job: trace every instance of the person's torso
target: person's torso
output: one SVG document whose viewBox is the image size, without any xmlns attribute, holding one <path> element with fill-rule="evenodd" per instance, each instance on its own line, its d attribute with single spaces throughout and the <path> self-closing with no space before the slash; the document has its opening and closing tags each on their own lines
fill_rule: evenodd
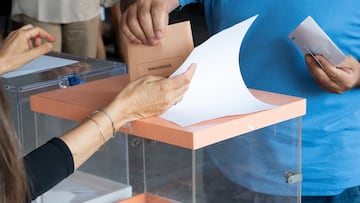
<svg viewBox="0 0 360 203">
<path fill-rule="evenodd" d="M 203 0 L 209 32 L 213 34 L 255 15 L 259 15 L 245 37 L 241 49 L 239 59 L 240 67 L 243 78 L 248 87 L 274 92 L 302 97 L 307 99 L 307 112 L 303 119 L 302 131 L 303 159 L 303 171 L 304 175 L 303 190 L 303 195 L 319 195 L 339 193 L 342 188 L 360 184 L 360 171 L 356 168 L 360 166 L 360 150 L 357 149 L 360 144 L 360 88 L 355 88 L 342 94 L 334 94 L 324 91 L 312 78 L 304 62 L 304 56 L 290 40 L 287 35 L 294 29 L 308 16 L 312 17 L 346 55 L 351 55 L 360 60 L 360 10 L 357 5 L 358 1 L 354 0 L 344 1 L 337 0 L 331 1 L 319 0 L 321 1 L 304 0 L 300 1 L 264 0 L 247 1 L 243 0 Z"/>
</svg>

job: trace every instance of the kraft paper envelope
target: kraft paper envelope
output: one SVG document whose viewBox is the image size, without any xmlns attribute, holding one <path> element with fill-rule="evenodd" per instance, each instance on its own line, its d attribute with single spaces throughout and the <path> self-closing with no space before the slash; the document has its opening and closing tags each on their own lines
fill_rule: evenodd
<svg viewBox="0 0 360 203">
<path fill-rule="evenodd" d="M 157 45 L 153 46 L 143 45 L 138 45 L 130 43 L 128 39 L 122 36 L 122 46 L 121 50 L 123 59 L 128 66 L 128 71 L 131 81 L 145 75 L 158 75 L 166 77 L 172 74 L 185 60 L 194 48 L 193 40 L 190 23 L 189 21 L 188 21 L 167 25 L 164 36 Z"/>
</svg>

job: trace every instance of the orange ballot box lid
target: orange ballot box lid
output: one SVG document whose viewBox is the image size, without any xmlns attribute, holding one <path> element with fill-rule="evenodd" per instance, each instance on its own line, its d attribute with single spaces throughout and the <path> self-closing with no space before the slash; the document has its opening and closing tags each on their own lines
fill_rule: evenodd
<svg viewBox="0 0 360 203">
<path fill-rule="evenodd" d="M 181 127 L 173 123 L 159 117 L 155 117 L 138 120 L 131 123 L 131 127 L 123 127 L 119 131 L 141 137 L 166 143 L 194 150 L 252 131 L 284 121 L 303 116 L 306 111 L 306 100 L 302 98 L 263 91 L 251 89 L 251 93 L 260 100 L 270 104 L 278 105 L 277 108 L 246 114 L 226 117 L 211 120 L 184 127 Z M 60 89 L 38 94 L 35 94 L 30 97 L 31 110 L 36 112 L 58 117 L 74 121 L 80 121 L 93 111 L 102 107 L 112 100 L 115 96 L 130 80 L 129 75 L 123 75 L 95 81 L 64 89 Z"/>
</svg>

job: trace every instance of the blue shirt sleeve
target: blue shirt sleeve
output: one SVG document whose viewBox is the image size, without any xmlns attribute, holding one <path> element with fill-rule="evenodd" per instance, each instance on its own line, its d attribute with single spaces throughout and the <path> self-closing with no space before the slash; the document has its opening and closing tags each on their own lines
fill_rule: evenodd
<svg viewBox="0 0 360 203">
<path fill-rule="evenodd" d="M 179 2 L 181 6 L 182 7 L 188 4 L 193 3 L 202 3 L 202 0 L 179 0 Z"/>
</svg>

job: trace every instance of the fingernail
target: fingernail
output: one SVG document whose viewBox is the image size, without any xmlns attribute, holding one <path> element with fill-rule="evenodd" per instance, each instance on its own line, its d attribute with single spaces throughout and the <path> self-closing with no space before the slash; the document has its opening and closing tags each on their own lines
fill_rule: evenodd
<svg viewBox="0 0 360 203">
<path fill-rule="evenodd" d="M 149 39 L 149 44 L 152 45 L 156 45 L 157 44 L 157 40 L 153 38 Z"/>
<path fill-rule="evenodd" d="M 162 37 L 162 32 L 158 31 L 156 33 L 156 37 L 157 39 L 161 39 L 163 36 Z"/>
</svg>

